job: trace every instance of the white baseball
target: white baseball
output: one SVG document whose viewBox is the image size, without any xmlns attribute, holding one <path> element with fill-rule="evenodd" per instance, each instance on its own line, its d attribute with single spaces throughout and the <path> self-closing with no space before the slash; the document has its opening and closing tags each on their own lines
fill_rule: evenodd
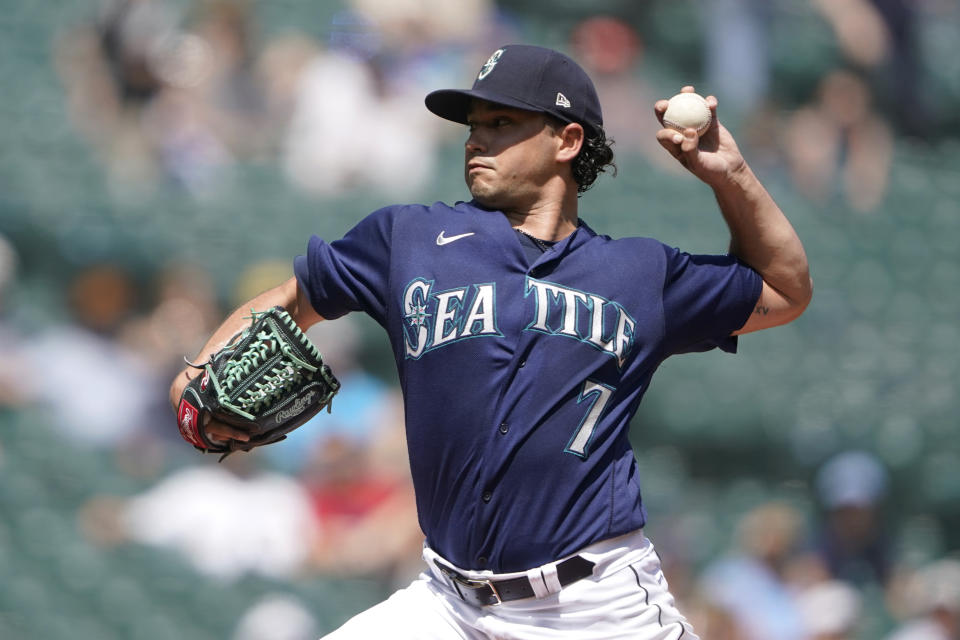
<svg viewBox="0 0 960 640">
<path fill-rule="evenodd" d="M 690 128 L 696 129 L 698 135 L 702 134 L 709 128 L 712 118 L 711 111 L 705 99 L 696 93 L 680 93 L 669 99 L 667 108 L 663 115 L 663 124 L 667 127 L 680 131 Z"/>
</svg>

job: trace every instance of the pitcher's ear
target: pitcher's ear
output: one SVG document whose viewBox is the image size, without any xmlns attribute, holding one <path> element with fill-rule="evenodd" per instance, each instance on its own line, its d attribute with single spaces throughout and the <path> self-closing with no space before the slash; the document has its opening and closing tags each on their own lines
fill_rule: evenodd
<svg viewBox="0 0 960 640">
<path fill-rule="evenodd" d="M 581 124 L 575 123 L 567 123 L 562 128 L 558 128 L 557 134 L 560 139 L 560 143 L 558 150 L 557 160 L 563 162 L 571 161 L 576 158 L 582 148 L 585 141 L 585 132 Z"/>
</svg>

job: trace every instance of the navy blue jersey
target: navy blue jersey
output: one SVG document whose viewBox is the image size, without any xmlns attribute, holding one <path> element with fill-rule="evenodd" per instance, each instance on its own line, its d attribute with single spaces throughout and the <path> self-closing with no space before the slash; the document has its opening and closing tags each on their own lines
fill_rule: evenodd
<svg viewBox="0 0 960 640">
<path fill-rule="evenodd" d="M 460 567 L 505 572 L 520 571 L 568 555 L 589 544 L 643 527 L 645 520 L 637 465 L 628 437 L 628 426 L 657 366 L 669 355 L 718 347 L 733 352 L 737 342 L 729 335 L 745 323 L 760 296 L 761 277 L 731 256 L 691 256 L 649 238 L 614 239 L 597 234 L 585 224 L 531 262 L 505 215 L 470 203 L 391 206 L 371 214 L 339 240 L 329 243 L 312 236 L 306 255 L 295 259 L 295 274 L 319 315 L 331 320 L 351 311 L 365 311 L 388 331 L 404 396 L 408 445 L 420 523 L 430 547 Z"/>
</svg>

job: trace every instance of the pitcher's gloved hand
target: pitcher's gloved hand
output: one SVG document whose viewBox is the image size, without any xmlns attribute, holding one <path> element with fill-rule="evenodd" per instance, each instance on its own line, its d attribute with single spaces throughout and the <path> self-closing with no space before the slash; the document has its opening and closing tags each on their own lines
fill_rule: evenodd
<svg viewBox="0 0 960 640">
<path fill-rule="evenodd" d="M 206 363 L 192 365 L 204 371 L 188 383 L 181 395 L 177 415 L 181 435 L 191 444 L 203 451 L 227 455 L 237 450 L 245 451 L 282 440 L 290 432 L 303 424 L 325 407 L 330 411 L 332 399 L 341 386 L 328 366 L 323 363 L 321 355 L 282 306 L 260 312 L 252 311 L 250 327 L 233 337 L 228 344 L 212 355 Z M 227 425 L 248 435 L 246 441 L 231 440 L 224 442 L 212 437 L 204 427 L 213 421 Z"/>
</svg>

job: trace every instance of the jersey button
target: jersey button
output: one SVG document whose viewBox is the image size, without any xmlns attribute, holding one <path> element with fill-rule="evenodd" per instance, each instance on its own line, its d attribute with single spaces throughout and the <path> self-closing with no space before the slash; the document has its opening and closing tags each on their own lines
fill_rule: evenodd
<svg viewBox="0 0 960 640">
<path fill-rule="evenodd" d="M 525 358 L 524 360 L 519 361 L 519 368 L 523 368 L 525 366 L 526 362 Z"/>
<path fill-rule="evenodd" d="M 487 557 L 483 556 L 479 556 L 477 560 L 479 566 L 486 566 L 488 561 Z"/>
<path fill-rule="evenodd" d="M 489 503 L 492 498 L 492 492 L 490 491 L 486 491 L 482 494 L 481 498 L 484 503 Z"/>
<path fill-rule="evenodd" d="M 504 422 L 499 425 L 499 432 L 502 434 L 507 434 L 509 429 L 509 427 L 508 423 Z"/>
</svg>

